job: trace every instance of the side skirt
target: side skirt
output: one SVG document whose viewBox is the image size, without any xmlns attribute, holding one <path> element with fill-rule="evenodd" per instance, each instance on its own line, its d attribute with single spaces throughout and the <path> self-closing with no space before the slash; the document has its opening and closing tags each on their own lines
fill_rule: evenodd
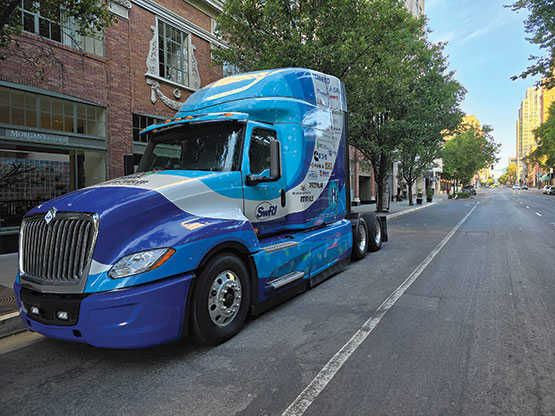
<svg viewBox="0 0 555 416">
<path fill-rule="evenodd" d="M 306 291 L 307 290 L 316 286 L 332 276 L 343 271 L 350 262 L 349 258 L 341 260 L 308 280 L 304 280 L 267 300 L 257 304 L 252 305 L 250 312 L 252 316 L 258 316 L 270 309 Z"/>
<path fill-rule="evenodd" d="M 332 276 L 341 272 L 345 270 L 346 266 L 350 263 L 349 257 L 344 259 L 340 260 L 334 264 L 330 267 L 324 270 L 315 276 L 310 278 L 309 283 L 310 288 L 314 287 L 326 280 Z"/>
</svg>

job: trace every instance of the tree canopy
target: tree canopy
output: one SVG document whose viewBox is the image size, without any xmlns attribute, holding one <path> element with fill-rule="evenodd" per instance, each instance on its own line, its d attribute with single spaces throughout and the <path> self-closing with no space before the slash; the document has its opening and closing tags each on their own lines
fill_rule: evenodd
<svg viewBox="0 0 555 416">
<path fill-rule="evenodd" d="M 545 56 L 532 56 L 528 59 L 532 62 L 520 75 L 511 77 L 513 80 L 530 76 L 541 75 L 545 80 L 545 86 L 549 88 L 555 86 L 555 79 L 553 72 L 555 65 L 554 49 L 555 49 L 555 0 L 519 0 L 508 6 L 515 11 L 523 9 L 527 9 L 530 13 L 525 22 L 525 30 L 528 35 L 527 40 L 545 50 Z"/>
<path fill-rule="evenodd" d="M 427 57 L 431 60 L 423 65 L 420 76 L 415 77 L 413 87 L 407 101 L 409 108 L 403 120 L 404 131 L 399 146 L 397 156 L 400 162 L 399 169 L 400 174 L 407 184 L 409 191 L 409 204 L 412 204 L 412 186 L 418 177 L 433 166 L 435 159 L 439 158 L 443 145 L 443 137 L 446 131 L 453 131 L 459 126 L 463 114 L 459 107 L 464 96 L 465 90 L 458 82 L 453 79 L 453 74 L 447 71 L 447 62 L 442 53 L 443 45 L 433 45 L 429 44 Z"/>
<path fill-rule="evenodd" d="M 534 132 L 538 146 L 527 158 L 527 162 L 537 163 L 546 168 L 555 168 L 555 102 L 553 102 L 550 107 L 549 111 L 549 115 L 546 121 L 539 126 Z"/>
<path fill-rule="evenodd" d="M 293 2 L 278 0 L 227 0 L 223 12 L 218 18 L 218 34 L 229 46 L 213 50 L 216 63 L 232 63 L 242 70 L 257 70 L 281 67 L 305 67 L 336 76 L 345 83 L 349 110 L 350 143 L 359 149 L 366 159 L 372 162 L 377 186 L 377 209 L 382 210 L 384 182 L 403 139 L 412 136 L 415 141 L 436 140 L 440 131 L 450 128 L 450 117 L 461 117 L 456 108 L 464 91 L 452 78 L 452 74 L 445 74 L 446 65 L 442 46 L 430 43 L 427 39 L 424 19 L 416 19 L 405 9 L 405 2 L 400 0 L 298 0 Z"/>
<path fill-rule="evenodd" d="M 481 133 L 473 128 L 458 134 L 450 140 L 446 142 L 442 153 L 443 163 L 443 173 L 445 177 L 463 184 L 468 184 L 471 180 L 478 170 L 488 167 L 497 161 L 496 155 L 499 150 L 499 145 L 493 141 L 491 134 L 492 129 L 490 126 L 484 125 Z"/>
</svg>

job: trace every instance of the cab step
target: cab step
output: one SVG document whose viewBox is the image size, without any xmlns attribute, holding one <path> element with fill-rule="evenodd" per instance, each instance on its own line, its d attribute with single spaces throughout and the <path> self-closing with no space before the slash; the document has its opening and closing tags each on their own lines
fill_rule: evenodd
<svg viewBox="0 0 555 416">
<path fill-rule="evenodd" d="M 266 285 L 274 289 L 277 289 L 304 277 L 305 273 L 303 272 L 295 271 L 282 276 L 272 280 L 266 283 Z"/>
</svg>

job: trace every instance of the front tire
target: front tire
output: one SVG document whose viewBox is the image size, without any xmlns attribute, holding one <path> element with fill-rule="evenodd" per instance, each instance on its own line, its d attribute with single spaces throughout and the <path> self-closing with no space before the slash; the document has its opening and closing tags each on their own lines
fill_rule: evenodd
<svg viewBox="0 0 555 416">
<path fill-rule="evenodd" d="M 204 268 L 198 277 L 195 286 L 192 307 L 192 328 L 197 339 L 204 344 L 215 345 L 226 341 L 238 333 L 243 327 L 247 317 L 250 304 L 250 288 L 248 271 L 243 262 L 233 254 L 226 253 L 215 256 Z"/>
</svg>

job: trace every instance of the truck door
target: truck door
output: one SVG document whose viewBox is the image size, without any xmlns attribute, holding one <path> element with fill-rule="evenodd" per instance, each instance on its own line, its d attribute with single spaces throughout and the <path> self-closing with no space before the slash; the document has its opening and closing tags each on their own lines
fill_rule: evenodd
<svg viewBox="0 0 555 416">
<path fill-rule="evenodd" d="M 245 189 L 244 214 L 258 231 L 259 236 L 281 232 L 286 212 L 285 187 L 285 179 L 283 169 L 279 178 L 270 180 L 271 156 L 271 142 L 278 140 L 276 131 L 261 123 L 249 122 L 247 128 L 245 145 L 247 150 L 244 155 L 243 166 Z M 252 182 L 248 178 L 266 178 L 264 182 Z"/>
</svg>

